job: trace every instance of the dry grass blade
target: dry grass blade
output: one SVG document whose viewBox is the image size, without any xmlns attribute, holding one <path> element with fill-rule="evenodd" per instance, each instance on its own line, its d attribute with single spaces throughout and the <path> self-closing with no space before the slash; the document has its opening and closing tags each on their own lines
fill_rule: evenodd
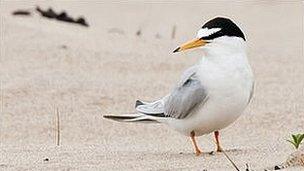
<svg viewBox="0 0 304 171">
<path fill-rule="evenodd" d="M 59 110 L 60 109 L 56 108 L 56 116 L 57 126 L 56 124 L 57 128 L 56 130 L 57 132 L 57 140 L 56 143 L 58 147 L 60 144 L 60 117 Z"/>
<path fill-rule="evenodd" d="M 171 38 L 174 39 L 175 38 L 176 30 L 176 25 L 174 25 L 172 29 L 172 31 Z"/>
<path fill-rule="evenodd" d="M 2 81 L 1 79 L 0 83 L 0 87 L 1 93 L 0 91 L 1 95 L 1 113 L 3 113 L 4 103 L 4 96 L 3 98 L 4 95 L 3 94 Z"/>
<path fill-rule="evenodd" d="M 3 115 L 4 101 L 3 94 L 2 83 L 2 79 L 0 82 L 0 86 L 1 100 L 1 115 Z M 1 126 L 0 124 L 0 127 L 0 135 L 1 135 L 2 135 L 2 133 Z M 0 123 L 1 124 L 2 124 L 2 118 L 4 117 L 0 117 Z M 2 142 L 1 136 L 0 136 L 0 143 Z"/>
<path fill-rule="evenodd" d="M 241 171 L 240 170 L 233 161 L 227 154 L 223 149 L 222 151 L 223 153 L 228 160 L 229 162 L 230 160 L 230 162 L 234 167 L 237 171 Z"/>
</svg>

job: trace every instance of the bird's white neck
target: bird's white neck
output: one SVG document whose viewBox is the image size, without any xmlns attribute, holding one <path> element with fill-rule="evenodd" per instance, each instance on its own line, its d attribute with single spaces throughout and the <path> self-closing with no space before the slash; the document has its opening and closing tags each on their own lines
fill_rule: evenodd
<svg viewBox="0 0 304 171">
<path fill-rule="evenodd" d="M 205 46 L 202 50 L 204 51 L 204 55 L 202 59 L 202 62 L 207 61 L 220 64 L 226 64 L 233 63 L 235 64 L 240 63 L 245 64 L 243 63 L 248 63 L 246 52 L 246 42 L 239 38 L 233 37 L 222 37 Z"/>
<path fill-rule="evenodd" d="M 225 37 L 227 36 L 219 38 L 218 38 L 211 43 L 205 46 L 204 49 L 206 56 L 225 56 L 235 54 L 246 53 L 246 43 L 243 39 L 235 37 Z"/>
</svg>

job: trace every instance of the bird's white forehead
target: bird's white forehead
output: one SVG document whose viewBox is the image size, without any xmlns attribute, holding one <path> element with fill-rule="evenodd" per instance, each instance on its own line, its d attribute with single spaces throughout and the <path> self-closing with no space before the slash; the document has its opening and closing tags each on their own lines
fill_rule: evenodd
<svg viewBox="0 0 304 171">
<path fill-rule="evenodd" d="M 209 29 L 207 28 L 203 28 L 199 30 L 197 34 L 197 38 L 201 38 L 204 37 L 209 36 L 221 30 L 221 28 L 213 28 Z"/>
</svg>

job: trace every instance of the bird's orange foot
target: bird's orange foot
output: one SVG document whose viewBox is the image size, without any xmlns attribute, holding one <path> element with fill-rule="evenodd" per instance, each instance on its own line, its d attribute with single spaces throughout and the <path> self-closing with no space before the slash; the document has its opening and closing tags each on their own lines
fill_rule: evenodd
<svg viewBox="0 0 304 171">
<path fill-rule="evenodd" d="M 219 152 L 223 152 L 222 148 L 220 147 L 218 147 L 216 151 Z"/>
<path fill-rule="evenodd" d="M 199 150 L 196 150 L 195 155 L 197 156 L 199 156 L 203 153 Z"/>
</svg>

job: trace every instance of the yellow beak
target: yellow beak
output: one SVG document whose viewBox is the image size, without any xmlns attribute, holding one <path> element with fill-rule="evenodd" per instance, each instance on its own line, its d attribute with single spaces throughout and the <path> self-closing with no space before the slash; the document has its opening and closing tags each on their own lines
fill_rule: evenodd
<svg viewBox="0 0 304 171">
<path fill-rule="evenodd" d="M 185 50 L 194 48 L 203 46 L 208 43 L 208 42 L 202 39 L 195 39 L 193 40 L 192 40 L 182 45 L 173 51 L 173 53 L 178 52 L 184 51 Z"/>
</svg>

